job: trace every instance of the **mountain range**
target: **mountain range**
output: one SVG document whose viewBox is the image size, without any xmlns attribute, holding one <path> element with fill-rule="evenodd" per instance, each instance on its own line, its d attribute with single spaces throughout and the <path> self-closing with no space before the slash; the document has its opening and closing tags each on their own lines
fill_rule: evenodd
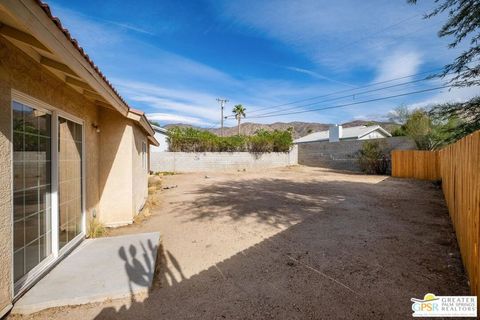
<svg viewBox="0 0 480 320">
<path fill-rule="evenodd" d="M 248 135 L 254 134 L 257 130 L 262 129 L 270 131 L 276 130 L 285 130 L 291 127 L 293 128 L 293 132 L 294 138 L 299 138 L 311 133 L 315 132 L 328 130 L 329 124 L 322 123 L 300 122 L 277 122 L 270 124 L 261 124 L 257 123 L 247 122 L 241 124 L 241 134 Z M 391 122 L 384 122 L 364 120 L 355 120 L 341 124 L 344 128 L 365 125 L 379 125 L 389 132 L 391 132 L 400 126 L 399 125 Z M 162 127 L 168 129 L 174 127 L 190 127 L 202 130 L 206 130 L 219 135 L 221 134 L 221 129 L 219 128 L 206 129 L 186 124 L 179 123 L 177 124 L 169 124 Z M 225 136 L 237 135 L 237 126 L 234 127 L 224 127 L 223 131 Z"/>
</svg>

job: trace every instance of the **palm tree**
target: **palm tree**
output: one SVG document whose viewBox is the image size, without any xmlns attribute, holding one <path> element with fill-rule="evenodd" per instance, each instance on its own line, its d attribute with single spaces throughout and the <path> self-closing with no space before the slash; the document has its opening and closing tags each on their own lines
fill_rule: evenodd
<svg viewBox="0 0 480 320">
<path fill-rule="evenodd" d="M 240 135 L 240 126 L 241 118 L 244 117 L 245 119 L 246 115 L 245 113 L 246 109 L 242 104 L 237 104 L 239 105 L 235 105 L 232 111 L 234 114 L 238 122 L 238 135 Z"/>
</svg>

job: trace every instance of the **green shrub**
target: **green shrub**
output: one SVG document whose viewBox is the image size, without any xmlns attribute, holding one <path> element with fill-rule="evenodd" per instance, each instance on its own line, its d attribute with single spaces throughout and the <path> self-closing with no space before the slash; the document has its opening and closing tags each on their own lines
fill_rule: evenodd
<svg viewBox="0 0 480 320">
<path fill-rule="evenodd" d="M 293 143 L 292 130 L 293 132 L 292 127 L 285 131 L 275 130 L 274 130 L 272 134 L 273 138 L 273 151 L 276 152 L 288 152 L 290 149 Z"/>
<path fill-rule="evenodd" d="M 362 148 L 359 152 L 358 156 L 358 160 L 360 168 L 364 173 L 371 174 L 386 174 L 388 169 L 388 158 L 384 150 L 385 147 L 377 141 L 367 141 L 363 143 Z"/>
<path fill-rule="evenodd" d="M 256 153 L 277 152 L 289 152 L 293 143 L 292 130 L 281 131 L 275 130 L 271 132 L 264 130 L 260 130 L 251 136 L 245 136 L 239 135 L 227 137 L 220 137 L 210 132 L 191 128 L 185 128 L 175 127 L 169 130 L 169 151 L 174 152 L 248 152 Z"/>
</svg>

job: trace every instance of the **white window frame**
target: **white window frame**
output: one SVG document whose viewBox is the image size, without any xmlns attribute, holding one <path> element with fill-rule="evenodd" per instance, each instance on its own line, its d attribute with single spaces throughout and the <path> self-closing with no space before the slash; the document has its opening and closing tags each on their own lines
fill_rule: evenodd
<svg viewBox="0 0 480 320">
<path fill-rule="evenodd" d="M 11 299 L 14 302 L 33 285 L 42 276 L 72 250 L 85 238 L 86 228 L 86 176 L 85 171 L 86 167 L 85 154 L 86 156 L 85 135 L 85 122 L 81 119 L 17 90 L 13 89 L 11 91 L 10 107 L 11 115 L 10 119 L 11 129 L 10 145 L 11 155 L 11 190 L 12 194 L 11 205 L 12 222 L 11 235 L 12 241 L 11 252 L 14 252 L 13 199 L 13 102 L 17 102 L 41 111 L 51 114 L 51 203 L 52 253 L 15 283 L 14 278 L 14 263 L 12 254 L 11 269 Z M 81 190 L 82 194 L 82 232 L 60 250 L 59 249 L 59 236 L 58 232 L 59 228 L 58 187 L 58 116 L 67 119 L 82 125 L 82 186 Z"/>
</svg>

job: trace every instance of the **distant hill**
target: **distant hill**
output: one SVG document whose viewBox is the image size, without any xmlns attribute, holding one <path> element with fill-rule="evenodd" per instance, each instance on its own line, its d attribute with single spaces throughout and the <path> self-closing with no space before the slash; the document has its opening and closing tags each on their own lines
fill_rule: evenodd
<svg viewBox="0 0 480 320">
<path fill-rule="evenodd" d="M 298 122 L 290 122 L 286 123 L 282 122 L 278 122 L 270 124 L 263 124 L 247 122 L 241 124 L 241 133 L 247 135 L 251 135 L 261 128 L 269 131 L 277 129 L 280 130 L 285 130 L 291 127 L 293 128 L 294 138 L 299 138 L 311 133 L 315 132 L 328 130 L 329 124 L 320 123 Z M 356 120 L 348 122 L 342 124 L 343 127 L 350 127 L 366 125 L 379 125 L 388 131 L 391 132 L 399 126 L 398 124 L 387 122 L 383 122 L 364 120 Z M 181 127 L 189 127 L 201 130 L 207 130 L 220 136 L 221 129 L 217 128 L 213 129 L 209 129 L 201 128 L 186 124 L 178 123 L 180 124 L 173 124 L 165 125 L 164 128 Z M 237 126 L 233 127 L 224 127 L 224 136 L 237 135 Z"/>
</svg>

